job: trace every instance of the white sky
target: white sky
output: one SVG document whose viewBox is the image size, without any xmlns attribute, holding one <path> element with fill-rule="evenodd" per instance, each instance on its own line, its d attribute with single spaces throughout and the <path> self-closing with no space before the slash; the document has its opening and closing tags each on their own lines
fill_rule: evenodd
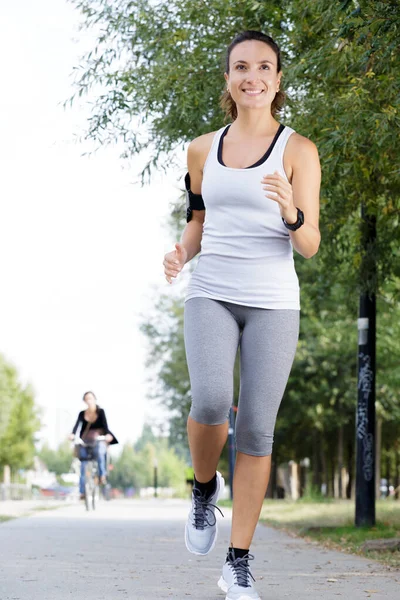
<svg viewBox="0 0 400 600">
<path fill-rule="evenodd" d="M 0 352 L 17 367 L 24 382 L 30 382 L 34 387 L 38 404 L 44 408 L 42 437 L 54 445 L 70 431 L 79 410 L 83 408 L 81 397 L 84 391 L 93 390 L 107 413 L 110 426 L 121 442 L 137 438 L 146 417 L 160 417 L 159 413 L 146 398 L 148 387 L 144 363 L 146 356 L 145 342 L 138 329 L 140 314 L 150 311 L 157 293 L 169 290 L 163 277 L 162 256 L 172 245 L 163 223 L 168 214 L 170 202 L 179 195 L 176 173 L 168 177 L 160 177 L 145 189 L 133 184 L 139 168 L 125 169 L 117 149 L 102 149 L 93 158 L 81 157 L 83 147 L 73 142 L 74 136 L 84 124 L 85 113 L 77 107 L 65 112 L 60 104 L 72 94 L 72 70 L 90 39 L 77 41 L 80 15 L 66 0 L 15 1 L 7 0 L 0 5 L 0 53 L 2 57 L 0 108 L 0 247 L 1 269 L 0 318 Z"/>
</svg>

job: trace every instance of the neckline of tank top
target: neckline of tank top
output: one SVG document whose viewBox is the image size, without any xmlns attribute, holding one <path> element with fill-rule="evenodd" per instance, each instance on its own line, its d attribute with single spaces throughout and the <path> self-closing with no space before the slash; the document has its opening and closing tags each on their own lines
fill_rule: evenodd
<svg viewBox="0 0 400 600">
<path fill-rule="evenodd" d="M 278 129 L 270 145 L 267 150 L 261 158 L 255 163 L 249 166 L 244 168 L 240 168 L 230 167 L 224 164 L 222 157 L 223 141 L 231 125 L 230 123 L 225 129 L 220 137 L 217 154 L 217 159 L 219 164 L 225 168 L 237 171 L 244 171 L 260 166 L 267 160 L 270 155 L 282 132 L 285 128 L 286 125 L 280 124 Z"/>
</svg>

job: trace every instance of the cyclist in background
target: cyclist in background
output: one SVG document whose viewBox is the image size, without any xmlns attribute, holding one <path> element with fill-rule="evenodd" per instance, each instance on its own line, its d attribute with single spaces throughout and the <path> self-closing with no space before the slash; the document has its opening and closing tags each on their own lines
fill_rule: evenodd
<svg viewBox="0 0 400 600">
<path fill-rule="evenodd" d="M 100 484 L 106 485 L 106 468 L 107 446 L 115 444 L 119 442 L 109 429 L 104 409 L 97 404 L 97 400 L 95 394 L 89 391 L 83 395 L 83 400 L 87 406 L 86 410 L 80 412 L 69 439 L 74 440 L 77 433 L 83 441 L 88 444 L 94 444 L 100 477 Z M 79 457 L 81 464 L 79 490 L 81 499 L 85 498 L 85 473 L 88 456 L 87 447 L 81 446 L 79 449 Z M 96 438 L 101 435 L 105 435 L 105 440 L 96 444 Z"/>
</svg>

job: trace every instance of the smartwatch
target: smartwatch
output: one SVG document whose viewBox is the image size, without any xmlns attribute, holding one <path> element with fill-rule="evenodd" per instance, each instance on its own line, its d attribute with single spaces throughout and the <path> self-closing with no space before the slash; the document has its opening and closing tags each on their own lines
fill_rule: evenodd
<svg viewBox="0 0 400 600">
<path fill-rule="evenodd" d="M 292 231 L 295 231 L 301 227 L 304 223 L 304 214 L 300 209 L 296 207 L 297 209 L 297 220 L 296 222 L 292 224 L 288 224 L 285 220 L 283 217 L 282 220 L 286 228 Z"/>
</svg>

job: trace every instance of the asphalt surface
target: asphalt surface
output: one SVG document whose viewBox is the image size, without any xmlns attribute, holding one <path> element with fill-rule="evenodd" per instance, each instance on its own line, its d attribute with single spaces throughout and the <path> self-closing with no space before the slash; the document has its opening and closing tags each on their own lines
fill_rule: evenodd
<svg viewBox="0 0 400 600">
<path fill-rule="evenodd" d="M 95 513 L 86 513 L 82 505 L 65 506 L 57 510 L 43 510 L 32 515 L 0 524 L 0 600 L 126 600 L 153 600 L 167 598 L 183 600 L 224 600 L 224 594 L 216 586 L 229 542 L 230 511 L 224 509 L 225 519 L 219 518 L 220 529 L 218 542 L 214 551 L 207 557 L 195 557 L 185 550 L 183 530 L 189 506 L 189 502 L 170 500 L 128 501 L 103 502 Z M 376 562 L 342 553 L 325 550 L 319 546 L 260 525 L 257 530 L 252 548 L 255 558 L 252 569 L 262 600 L 282 600 L 286 598 L 335 600 L 339 598 L 357 600 L 368 598 L 392 600 L 400 600 L 400 572 L 388 569 Z"/>
<path fill-rule="evenodd" d="M 46 510 L 52 510 L 70 503 L 67 501 L 58 501 L 52 498 L 50 499 L 27 500 L 9 501 L 0 501 L 0 517 L 14 517 L 29 516 L 37 511 Z"/>
</svg>

